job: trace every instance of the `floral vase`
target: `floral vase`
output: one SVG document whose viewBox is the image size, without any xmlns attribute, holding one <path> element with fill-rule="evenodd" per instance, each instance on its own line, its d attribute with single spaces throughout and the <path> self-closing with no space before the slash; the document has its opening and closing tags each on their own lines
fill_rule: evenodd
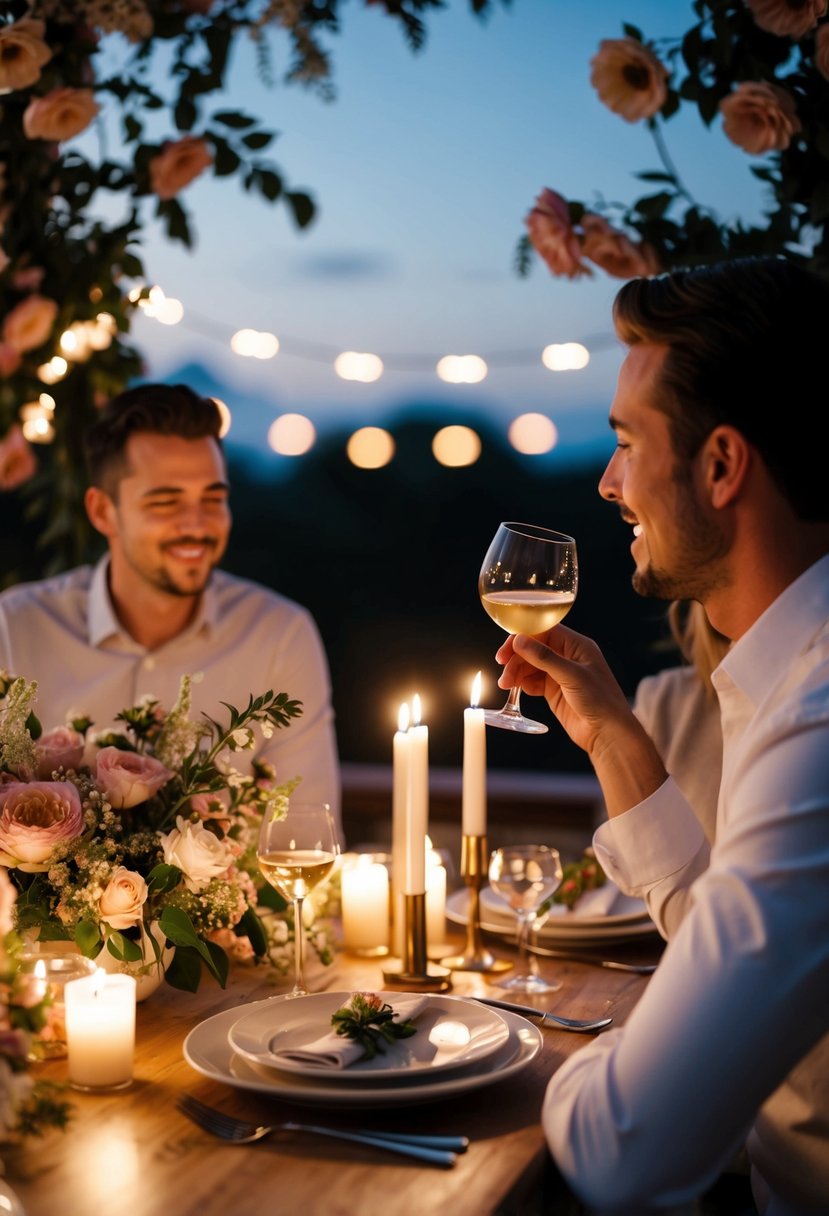
<svg viewBox="0 0 829 1216">
<path fill-rule="evenodd" d="M 131 975 L 136 979 L 136 998 L 139 1002 L 144 1000 L 154 992 L 164 980 L 166 969 L 172 961 L 175 952 L 173 947 L 165 947 L 165 936 L 154 920 L 150 925 L 149 930 L 161 949 L 161 959 L 157 962 L 156 954 L 146 929 L 142 928 L 141 945 L 143 957 L 142 962 L 126 962 L 116 959 L 105 946 L 95 960 L 97 965 L 109 973 L 123 973 Z"/>
</svg>

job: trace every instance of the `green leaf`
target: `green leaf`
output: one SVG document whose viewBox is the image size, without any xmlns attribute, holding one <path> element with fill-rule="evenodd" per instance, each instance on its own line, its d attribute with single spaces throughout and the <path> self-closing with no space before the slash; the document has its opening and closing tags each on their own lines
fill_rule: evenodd
<svg viewBox="0 0 829 1216">
<path fill-rule="evenodd" d="M 164 863 L 160 863 L 151 870 L 147 876 L 148 885 L 150 894 L 162 894 L 172 890 L 179 884 L 183 873 L 178 867 Z"/>
<path fill-rule="evenodd" d="M 285 197 L 293 213 L 298 227 L 302 229 L 308 226 L 314 218 L 315 212 L 315 205 L 310 196 L 303 192 L 288 191 Z"/>
<path fill-rule="evenodd" d="M 90 921 L 80 921 L 75 928 L 75 942 L 82 954 L 87 957 L 95 957 L 99 951 L 101 936 L 97 924 Z"/>
<path fill-rule="evenodd" d="M 259 957 L 263 957 L 267 951 L 267 937 L 259 917 L 252 908 L 247 908 L 243 916 L 234 928 L 235 936 L 247 936 L 255 953 Z"/>
<path fill-rule="evenodd" d="M 165 974 L 165 980 L 171 986 L 177 989 L 194 993 L 198 990 L 202 973 L 202 961 L 198 952 L 192 948 L 179 946 L 176 950 L 171 964 L 167 968 Z"/>
<path fill-rule="evenodd" d="M 261 131 L 259 132 L 253 132 L 243 137 L 242 142 L 246 147 L 252 150 L 261 150 L 268 146 L 274 139 L 273 133 Z"/>
<path fill-rule="evenodd" d="M 257 891 L 257 901 L 260 906 L 267 908 L 280 913 L 285 911 L 289 905 L 287 901 L 273 888 L 269 885 L 264 885 Z"/>
<path fill-rule="evenodd" d="M 192 130 L 197 120 L 198 114 L 197 108 L 190 98 L 182 96 L 176 105 L 174 111 L 174 120 L 178 130 L 188 132 Z"/>
<path fill-rule="evenodd" d="M 207 969 L 223 988 L 226 983 L 229 965 L 226 954 L 212 942 L 206 942 L 198 936 L 189 917 L 181 908 L 167 907 L 163 911 L 159 920 L 159 926 L 169 940 L 178 947 L 190 948 L 197 951 Z"/>
<path fill-rule="evenodd" d="M 143 959 L 142 949 L 136 943 L 118 931 L 114 931 L 107 939 L 107 951 L 115 958 L 120 961 L 137 962 Z"/>
<path fill-rule="evenodd" d="M 221 111 L 211 115 L 211 121 L 215 121 L 234 129 L 240 130 L 254 125 L 256 120 L 249 116 L 239 112 L 233 111 Z"/>
</svg>

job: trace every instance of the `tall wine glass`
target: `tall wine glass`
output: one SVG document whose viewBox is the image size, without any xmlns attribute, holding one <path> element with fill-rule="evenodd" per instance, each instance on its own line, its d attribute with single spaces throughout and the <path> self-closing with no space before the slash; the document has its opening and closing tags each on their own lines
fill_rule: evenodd
<svg viewBox="0 0 829 1216">
<path fill-rule="evenodd" d="M 499 525 L 484 559 L 478 582 L 479 593 L 485 611 L 507 632 L 540 635 L 561 621 L 573 604 L 578 588 L 578 563 L 575 539 L 566 535 L 537 526 L 505 521 Z M 520 708 L 520 689 L 516 685 L 510 691 L 507 701 L 501 711 L 485 710 L 486 724 L 527 733 L 544 733 L 549 729 L 546 725 L 524 717 Z"/>
<path fill-rule="evenodd" d="M 332 870 L 340 848 L 336 827 L 329 806 L 323 803 L 307 804 L 289 801 L 287 814 L 278 820 L 266 813 L 260 829 L 258 844 L 258 863 L 264 878 L 281 896 L 293 905 L 294 921 L 295 971 L 294 987 L 288 995 L 292 997 L 307 995 L 304 979 L 304 934 L 302 916 L 303 900 Z"/>
<path fill-rule="evenodd" d="M 529 966 L 527 947 L 529 933 L 539 905 L 556 890 L 562 879 L 563 873 L 560 856 L 557 850 L 543 845 L 512 845 L 497 849 L 491 853 L 488 875 L 491 887 L 503 897 L 516 914 L 518 925 L 518 958 L 516 971 L 503 980 L 497 982 L 496 986 L 515 992 L 530 994 L 549 990 L 547 982 L 533 973 Z"/>
</svg>

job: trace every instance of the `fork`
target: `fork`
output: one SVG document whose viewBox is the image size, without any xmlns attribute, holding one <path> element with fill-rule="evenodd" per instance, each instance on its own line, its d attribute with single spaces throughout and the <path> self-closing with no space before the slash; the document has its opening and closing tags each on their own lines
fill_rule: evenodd
<svg viewBox="0 0 829 1216">
<path fill-rule="evenodd" d="M 220 1138 L 236 1144 L 252 1143 L 279 1131 L 302 1131 L 372 1146 L 405 1155 L 430 1164 L 452 1167 L 457 1159 L 457 1153 L 465 1152 L 469 1145 L 468 1137 L 461 1136 L 439 1136 L 359 1130 L 352 1131 L 293 1121 L 283 1121 L 272 1124 L 256 1124 L 236 1118 L 203 1103 L 191 1095 L 181 1095 L 176 1102 L 177 1108 L 201 1128 Z"/>
</svg>

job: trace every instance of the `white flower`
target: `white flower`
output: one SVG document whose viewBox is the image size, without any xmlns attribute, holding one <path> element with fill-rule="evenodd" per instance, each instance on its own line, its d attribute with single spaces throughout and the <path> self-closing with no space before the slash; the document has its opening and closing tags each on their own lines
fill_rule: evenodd
<svg viewBox="0 0 829 1216">
<path fill-rule="evenodd" d="M 195 893 L 201 892 L 211 879 L 223 873 L 232 863 L 232 856 L 227 844 L 200 823 L 193 823 L 178 815 L 176 822 L 176 827 L 168 833 L 159 833 L 166 863 L 177 867 L 184 873 L 186 888 Z"/>
<path fill-rule="evenodd" d="M 255 741 L 252 731 L 247 728 L 240 728 L 231 732 L 229 738 L 233 750 L 244 750 L 253 747 Z"/>
</svg>

